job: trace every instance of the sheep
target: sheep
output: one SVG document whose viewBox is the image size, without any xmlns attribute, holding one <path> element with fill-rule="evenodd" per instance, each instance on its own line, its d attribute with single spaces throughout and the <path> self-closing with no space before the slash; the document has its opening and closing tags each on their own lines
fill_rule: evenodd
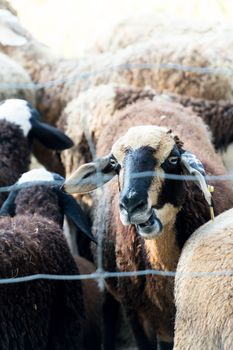
<svg viewBox="0 0 233 350">
<path fill-rule="evenodd" d="M 226 173 L 219 157 L 214 150 L 206 127 L 200 118 L 178 105 L 168 102 L 140 101 L 128 107 L 111 120 L 101 133 L 97 145 L 97 160 L 83 165 L 65 182 L 64 187 L 67 192 L 85 193 L 93 190 L 112 179 L 94 199 L 93 214 L 93 230 L 98 238 L 103 236 L 103 266 L 106 271 L 130 271 L 150 269 L 166 271 L 175 271 L 183 245 L 195 229 L 210 219 L 209 205 L 213 205 L 216 215 L 233 206 L 232 186 L 227 182 L 211 182 L 215 189 L 211 200 L 203 177 L 205 173 L 203 167 L 208 175 L 220 175 Z M 106 288 L 115 298 L 123 304 L 132 323 L 133 330 L 140 349 L 154 349 L 156 339 L 172 343 L 173 337 L 175 310 L 173 290 L 174 278 L 159 276 L 127 277 L 106 279 Z M 178 174 L 187 173 L 195 174 L 199 180 L 197 182 L 162 179 L 158 176 L 147 175 L 135 179 L 131 174 L 154 170 L 160 173 Z M 200 180 L 200 185 L 202 192 L 197 185 Z M 118 174 L 118 180 L 114 176 Z"/>
<path fill-rule="evenodd" d="M 233 102 L 221 100 L 222 101 L 207 100 L 191 98 L 186 96 L 171 94 L 169 94 L 169 98 L 173 101 L 181 103 L 184 107 L 190 107 L 196 114 L 202 118 L 209 127 L 213 135 L 213 142 L 215 146 L 216 150 L 218 150 L 229 173 L 233 170 L 232 144 L 233 138 Z"/>
<path fill-rule="evenodd" d="M 209 350 L 223 349 L 228 350 L 232 349 L 233 340 L 232 335 L 233 322 L 232 317 L 233 306 L 232 301 L 232 275 L 233 263 L 232 243 L 233 241 L 233 210 L 231 209 L 216 217 L 214 221 L 209 222 L 202 226 L 193 233 L 184 246 L 177 268 L 177 275 L 175 279 L 175 298 L 176 306 L 175 335 L 175 350 L 190 349 L 200 350 L 204 349 Z M 201 276 L 195 275 L 195 273 L 204 274 Z"/>
<path fill-rule="evenodd" d="M 146 15 L 135 16 L 122 20 L 114 25 L 114 27 L 111 31 L 107 33 L 106 37 L 98 41 L 90 52 L 95 53 L 97 52 L 102 53 L 108 51 L 115 52 L 121 48 L 125 48 L 130 45 L 141 42 L 145 42 L 149 38 L 157 41 L 161 36 L 173 36 L 173 38 L 179 36 L 189 36 L 190 40 L 195 40 L 196 42 L 203 39 L 203 36 L 211 37 L 217 34 L 223 37 L 231 37 L 232 33 L 232 29 L 231 25 L 217 21 L 213 21 L 205 22 L 201 20 L 169 17 L 169 19 L 163 15 L 153 14 L 144 14 Z"/>
<path fill-rule="evenodd" d="M 0 83 L 1 81 L 0 90 L 0 100 L 4 100 L 10 98 L 18 98 L 25 99 L 29 101 L 33 104 L 35 104 L 35 91 L 29 87 L 30 83 L 32 88 L 33 83 L 27 71 L 24 69 L 15 61 L 8 56 L 0 52 L 0 63 L 2 68 L 0 74 Z M 19 84 L 19 87 L 16 85 Z M 27 86 L 28 83 L 28 88 Z"/>
<path fill-rule="evenodd" d="M 34 169 L 21 176 L 17 183 L 22 188 L 28 181 L 32 186 L 34 181 L 45 181 L 44 185 L 20 189 L 12 191 L 0 210 L 1 256 L 1 278 L 19 277 L 41 273 L 50 274 L 78 275 L 79 271 L 68 247 L 62 228 L 64 214 L 71 218 L 81 232 L 95 241 L 90 230 L 86 217 L 79 206 L 73 198 L 60 190 L 59 186 L 65 180 L 57 174 L 50 173 L 44 169 Z M 83 349 L 83 338 L 82 329 L 87 327 L 85 317 L 85 310 L 81 283 L 77 281 L 48 281 L 41 280 L 25 283 L 18 283 L 14 285 L 1 285 L 1 301 L 0 312 L 2 321 L 0 325 L 0 348 L 5 349 L 9 348 L 20 349 Z M 79 258 L 78 266 L 81 266 L 83 272 L 90 273 L 87 263 L 82 263 Z M 58 180 L 58 186 L 48 187 L 50 181 Z M 98 331 L 96 329 L 96 335 L 98 342 Z"/>
<path fill-rule="evenodd" d="M 129 85 L 119 84 L 107 84 L 93 87 L 84 92 L 81 92 L 77 98 L 68 103 L 57 123 L 58 128 L 62 130 L 74 141 L 74 147 L 68 149 L 63 152 L 61 157 L 65 170 L 67 176 L 70 176 L 78 166 L 92 160 L 93 154 L 93 149 L 95 150 L 96 143 L 102 130 L 110 120 L 115 115 L 122 109 L 136 101 L 146 99 L 159 101 L 161 99 L 168 100 L 191 108 L 193 112 L 202 118 L 209 127 L 212 134 L 212 138 L 215 148 L 220 154 L 229 172 L 233 167 L 231 154 L 233 134 L 233 120 L 232 116 L 233 110 L 233 105 L 231 101 L 220 101 L 197 99 L 186 96 L 169 93 L 161 94 L 150 88 L 136 88 Z"/>
<path fill-rule="evenodd" d="M 1 0 L 0 3 L 0 9 L 2 9 L 10 11 L 12 14 L 17 15 L 17 11 L 12 6 L 9 2 L 10 1 L 5 0 Z"/>
<path fill-rule="evenodd" d="M 57 123 L 57 127 L 70 137 L 74 141 L 74 146 L 69 150 L 65 150 L 61 156 L 62 162 L 65 169 L 66 176 L 70 176 L 75 169 L 86 162 L 91 161 L 93 156 L 92 143 L 94 148 L 103 128 L 107 125 L 111 118 L 120 110 L 127 106 L 127 105 L 142 99 L 153 99 L 155 95 L 155 91 L 149 88 L 145 88 L 141 89 L 121 84 L 109 84 L 107 85 L 99 85 L 80 93 L 79 96 L 68 103 Z"/>
<path fill-rule="evenodd" d="M 1 50 L 21 64 L 29 73 L 35 83 L 44 83 L 55 80 L 54 84 L 49 84 L 37 91 L 37 107 L 47 122 L 55 124 L 66 104 L 88 87 L 114 82 L 132 85 L 136 87 L 143 87 L 147 85 L 159 91 L 168 91 L 195 97 L 210 99 L 231 99 L 233 95 L 232 70 L 233 64 L 231 48 L 231 35 L 224 36 L 217 32 L 216 35 L 203 36 L 197 42 L 184 35 L 178 36 L 175 41 L 173 36 L 161 36 L 155 40 L 151 39 L 141 43 L 131 45 L 114 53 L 109 52 L 104 54 L 88 55 L 75 59 L 66 59 L 55 56 L 46 48 L 32 37 L 20 24 L 14 16 L 14 25 L 13 30 L 25 38 L 25 44 L 19 47 L 11 44 L 1 45 Z M 4 25 L 8 30 L 12 30 L 12 13 L 5 17 Z M 177 69 L 173 64 L 188 67 L 198 67 L 199 71 L 191 69 Z M 202 71 L 203 67 L 208 67 L 208 71 Z M 173 65 L 163 67 L 169 63 Z"/>
<path fill-rule="evenodd" d="M 33 139 L 37 139 L 48 148 L 59 151 L 72 146 L 73 144 L 72 140 L 57 129 L 40 121 L 39 113 L 26 100 L 14 99 L 8 99 L 0 103 L 0 186 L 9 185 L 14 184 L 21 174 L 28 170 L 30 162 L 30 145 Z M 0 205 L 1 205 L 6 195 L 0 192 Z"/>
</svg>

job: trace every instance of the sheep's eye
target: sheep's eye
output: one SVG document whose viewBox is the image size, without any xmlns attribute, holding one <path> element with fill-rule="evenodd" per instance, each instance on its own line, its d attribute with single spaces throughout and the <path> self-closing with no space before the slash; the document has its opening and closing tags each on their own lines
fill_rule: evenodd
<svg viewBox="0 0 233 350">
<path fill-rule="evenodd" d="M 116 160 L 117 159 L 112 158 L 110 158 L 110 163 L 112 167 L 118 166 L 116 165 L 118 164 Z"/>
<path fill-rule="evenodd" d="M 172 165 L 176 165 L 178 161 L 178 157 L 174 156 L 172 156 L 168 158 L 168 160 Z"/>
<path fill-rule="evenodd" d="M 110 164 L 113 169 L 117 171 L 120 167 L 120 166 L 116 159 L 114 159 L 116 158 L 112 156 L 109 161 Z"/>
</svg>

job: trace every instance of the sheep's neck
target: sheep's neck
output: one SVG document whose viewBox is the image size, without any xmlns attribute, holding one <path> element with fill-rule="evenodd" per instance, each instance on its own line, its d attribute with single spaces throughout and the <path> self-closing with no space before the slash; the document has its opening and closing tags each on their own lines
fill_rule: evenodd
<svg viewBox="0 0 233 350">
<path fill-rule="evenodd" d="M 159 237 L 151 240 L 145 240 L 145 248 L 152 268 L 155 269 L 169 271 L 175 271 L 178 261 L 180 254 L 180 250 L 177 243 L 176 236 L 175 219 L 165 225 Z"/>
</svg>

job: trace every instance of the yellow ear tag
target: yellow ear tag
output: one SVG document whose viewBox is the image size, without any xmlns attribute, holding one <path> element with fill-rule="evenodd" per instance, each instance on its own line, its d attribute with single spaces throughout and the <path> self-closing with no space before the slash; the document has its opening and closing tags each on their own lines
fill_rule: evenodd
<svg viewBox="0 0 233 350">
<path fill-rule="evenodd" d="M 211 220 L 214 220 L 215 217 L 214 212 L 213 205 L 210 205 L 210 216 Z M 214 191 L 214 186 L 208 185 L 208 189 L 210 193 L 213 193 Z"/>
</svg>

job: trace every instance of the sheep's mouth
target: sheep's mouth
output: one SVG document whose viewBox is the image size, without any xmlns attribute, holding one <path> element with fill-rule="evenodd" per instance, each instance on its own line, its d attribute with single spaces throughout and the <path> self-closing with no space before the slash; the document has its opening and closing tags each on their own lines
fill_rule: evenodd
<svg viewBox="0 0 233 350">
<path fill-rule="evenodd" d="M 145 222 L 135 225 L 138 233 L 144 238 L 149 239 L 153 238 L 160 234 L 160 233 L 162 230 L 162 224 L 158 217 L 156 216 L 154 212 L 152 212 L 152 213 L 146 222 Z"/>
</svg>

